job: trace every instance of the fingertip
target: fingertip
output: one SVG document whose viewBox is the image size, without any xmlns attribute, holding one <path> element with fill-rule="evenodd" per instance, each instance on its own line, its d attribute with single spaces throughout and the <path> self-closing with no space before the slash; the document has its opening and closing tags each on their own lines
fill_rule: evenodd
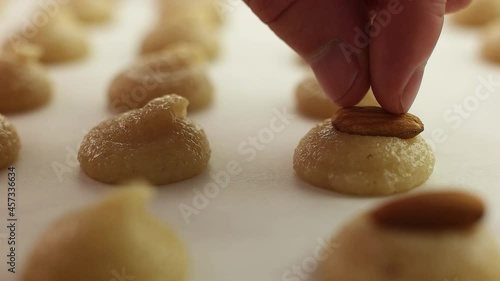
<svg viewBox="0 0 500 281">
<path fill-rule="evenodd" d="M 374 94 L 380 106 L 386 111 L 390 113 L 396 114 L 400 114 L 408 112 L 404 110 L 402 106 L 401 100 L 396 97 L 393 99 L 386 99 L 387 95 L 383 95 L 383 96 L 375 94 L 378 92 L 374 91 Z"/>
<path fill-rule="evenodd" d="M 413 104 L 416 98 L 420 88 L 424 73 L 424 68 L 418 68 L 411 76 L 407 83 L 403 87 L 404 90 L 399 92 L 395 89 L 400 87 L 392 88 L 381 88 L 383 84 L 373 88 L 374 95 L 381 106 L 385 110 L 391 113 L 398 114 L 407 113 Z"/>
<path fill-rule="evenodd" d="M 370 58 L 371 76 L 371 83 L 376 97 L 382 107 L 386 110 L 393 113 L 404 113 L 408 111 L 413 103 L 419 90 L 422 80 L 425 66 L 431 55 L 441 32 L 446 1 L 427 0 L 417 1 L 405 0 L 399 12 L 388 16 L 385 26 L 380 24 L 381 28 L 375 33 L 371 35 Z M 382 13 L 373 21 L 383 23 Z"/>
<path fill-rule="evenodd" d="M 311 67 L 315 74 L 318 81 L 328 96 L 337 104 L 344 107 L 352 106 L 358 103 L 366 94 L 370 86 L 369 68 L 367 63 L 368 59 L 367 52 L 362 50 L 359 54 L 353 54 L 349 55 L 344 52 L 344 43 L 337 43 L 329 48 L 327 52 L 321 56 L 321 58 L 311 63 Z"/>
<path fill-rule="evenodd" d="M 405 90 L 402 95 L 401 98 L 401 106 L 402 112 L 400 113 L 405 113 L 409 111 L 415 100 L 420 89 L 424 73 L 424 69 L 422 68 L 418 68 L 412 76 L 409 81 L 405 88 Z"/>
<path fill-rule="evenodd" d="M 295 4 L 297 4 L 298 0 L 243 0 L 251 9 L 261 20 L 263 22 L 267 24 L 271 24 L 275 21 Z"/>
</svg>

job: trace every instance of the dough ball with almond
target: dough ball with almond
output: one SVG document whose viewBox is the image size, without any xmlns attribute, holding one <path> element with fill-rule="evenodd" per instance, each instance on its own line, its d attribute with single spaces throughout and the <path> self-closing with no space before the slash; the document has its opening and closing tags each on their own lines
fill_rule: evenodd
<svg viewBox="0 0 500 281">
<path fill-rule="evenodd" d="M 52 94 L 52 86 L 46 69 L 37 61 L 40 54 L 40 49 L 30 45 L 23 45 L 16 53 L 12 52 L 0 53 L 0 113 L 14 113 L 33 109 L 45 105 L 50 101 Z"/>
<path fill-rule="evenodd" d="M 469 26 L 481 26 L 487 24 L 496 19 L 500 17 L 500 0 L 474 0 L 468 7 L 460 11 L 453 15 L 453 20 L 459 24 Z"/>
<path fill-rule="evenodd" d="M 16 161 L 21 147 L 20 139 L 15 128 L 11 122 L 7 118 L 0 114 L 0 170 L 4 169 Z"/>
<path fill-rule="evenodd" d="M 479 198 L 459 192 L 441 192 L 417 195 L 388 203 L 356 218 L 350 222 L 331 240 L 331 254 L 320 265 L 314 280 L 321 281 L 344 281 L 348 280 L 365 281 L 381 281 L 464 280 L 485 281 L 500 280 L 500 250 L 494 237 L 483 225 L 484 206 Z"/>
<path fill-rule="evenodd" d="M 159 219 L 150 214 L 146 209 L 146 205 L 151 193 L 150 189 L 138 187 L 127 187 L 126 189 L 115 191 L 100 203 L 73 212 L 65 215 L 50 226 L 44 234 L 39 239 L 24 268 L 22 281 L 87 281 L 91 280 L 100 281 L 121 280 L 162 281 L 187 281 L 188 264 L 186 249 L 177 235 Z"/>
<path fill-rule="evenodd" d="M 189 110 L 197 110 L 209 106 L 213 98 L 213 86 L 207 74 L 205 60 L 202 51 L 195 46 L 191 45 L 180 44 L 156 54 L 147 55 L 126 70 L 119 74 L 112 82 L 108 92 L 108 100 L 110 109 L 114 112 L 123 112 L 128 110 L 142 107 L 155 98 L 163 96 L 166 94 L 174 93 L 184 97 L 189 101 Z"/>
<path fill-rule="evenodd" d="M 425 182 L 430 176 L 433 170 L 435 159 L 431 148 L 418 134 L 424 129 L 419 119 L 412 115 L 392 115 L 376 107 L 353 107 L 339 110 L 332 120 L 326 120 L 315 126 L 300 142 L 295 151 L 294 160 L 294 168 L 298 175 L 307 182 L 315 186 L 336 191 L 341 193 L 365 196 L 376 196 L 393 194 L 407 191 Z"/>
<path fill-rule="evenodd" d="M 211 152 L 208 141 L 203 129 L 186 118 L 186 113 L 188 102 L 185 98 L 175 95 L 167 95 L 150 101 L 144 108 L 132 110 L 104 121 L 93 129 L 85 136 L 78 153 L 81 169 L 91 178 L 104 183 L 116 184 L 135 179 L 143 179 L 155 185 L 163 185 L 176 182 L 190 178 L 199 174 L 207 167 Z"/>
<path fill-rule="evenodd" d="M 299 84 L 295 91 L 297 109 L 305 116 L 315 118 L 322 119 L 331 117 L 335 112 L 341 108 L 327 96 L 314 76 L 309 76 Z M 358 106 L 378 106 L 378 104 L 371 90 L 370 90 L 362 100 L 358 104 Z"/>
<path fill-rule="evenodd" d="M 36 25 L 30 32 L 28 37 L 24 29 L 20 31 L 16 35 L 10 37 L 5 48 L 16 51 L 22 44 L 29 43 L 39 46 L 42 50 L 42 54 L 39 60 L 45 63 L 54 63 L 72 61 L 85 57 L 89 51 L 89 45 L 86 33 L 82 25 L 70 9 L 62 8 L 58 12 L 48 18 L 45 24 Z"/>
</svg>

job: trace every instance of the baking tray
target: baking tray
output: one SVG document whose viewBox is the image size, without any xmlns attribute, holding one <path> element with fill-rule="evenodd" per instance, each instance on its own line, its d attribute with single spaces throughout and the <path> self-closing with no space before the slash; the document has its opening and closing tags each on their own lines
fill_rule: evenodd
<svg viewBox="0 0 500 281">
<path fill-rule="evenodd" d="M 205 128 L 213 151 L 209 169 L 198 177 L 160 188 L 151 204 L 151 211 L 176 230 L 189 248 L 191 268 L 190 281 L 223 281 L 283 280 L 294 265 L 300 266 L 335 231 L 352 216 L 386 199 L 350 197 L 312 187 L 299 179 L 292 169 L 293 152 L 299 141 L 317 121 L 296 114 L 292 91 L 308 71 L 297 63 L 295 55 L 239 1 L 226 1 L 226 23 L 221 32 L 222 57 L 210 65 L 209 72 L 216 88 L 216 100 L 212 107 L 204 111 L 190 114 L 190 118 Z M 97 201 L 115 188 L 92 181 L 81 173 L 75 158 L 78 145 L 87 131 L 111 115 L 106 108 L 106 91 L 112 77 L 136 58 L 141 40 L 154 23 L 153 1 L 137 0 L 122 0 L 114 22 L 88 28 L 92 49 L 92 55 L 83 61 L 48 67 L 56 90 L 54 100 L 49 106 L 29 113 L 9 116 L 18 129 L 23 145 L 19 160 L 15 164 L 17 175 L 17 274 L 8 273 L 5 254 L 7 171 L 0 172 L 0 280 L 19 280 L 29 253 L 42 231 L 50 230 L 50 223 L 70 211 Z M 431 180 L 411 193 L 452 188 L 466 189 L 483 197 L 489 205 L 487 224 L 500 240 L 500 161 L 498 121 L 500 117 L 500 67 L 483 62 L 478 55 L 480 35 L 477 31 L 458 27 L 448 21 L 432 58 L 429 62 L 419 95 L 411 111 L 422 119 L 426 126 L 423 136 L 433 143 L 437 162 Z M 38 1 L 10 0 L 1 14 L 0 30 L 3 36 L 28 18 L 33 7 Z M 226 170 L 228 163 L 239 166 L 239 173 L 221 184 L 220 192 L 206 202 L 198 196 L 207 183 L 215 182 L 214 175 Z M 475 97 L 476 88 L 485 86 L 484 80 L 491 80 L 488 98 L 480 100 Z M 181 205 L 195 207 L 197 212 L 186 220 L 180 209 Z M 279 117 L 283 125 L 279 130 L 271 130 L 270 121 Z M 253 137 L 260 138 L 258 147 L 254 148 L 250 143 Z M 55 173 L 54 166 L 65 167 L 64 173 Z"/>
</svg>

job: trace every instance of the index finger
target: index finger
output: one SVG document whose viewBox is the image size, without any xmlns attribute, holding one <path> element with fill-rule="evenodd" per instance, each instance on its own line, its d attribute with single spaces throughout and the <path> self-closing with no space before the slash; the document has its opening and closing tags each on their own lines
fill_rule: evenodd
<svg viewBox="0 0 500 281">
<path fill-rule="evenodd" d="M 351 49 L 357 39 L 355 35 L 356 27 L 365 26 L 369 23 L 368 8 L 364 0 L 244 0 L 250 7 L 278 36 L 303 57 L 311 66 L 319 82 L 325 91 L 334 101 L 343 106 L 350 106 L 359 102 L 368 90 L 370 81 L 368 65 L 368 41 L 364 48 Z"/>
</svg>

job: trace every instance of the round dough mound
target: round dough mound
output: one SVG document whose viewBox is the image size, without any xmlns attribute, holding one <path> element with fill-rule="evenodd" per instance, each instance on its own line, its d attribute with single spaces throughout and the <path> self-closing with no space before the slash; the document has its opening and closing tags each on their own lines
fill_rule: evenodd
<svg viewBox="0 0 500 281">
<path fill-rule="evenodd" d="M 155 98 L 163 96 L 166 94 L 175 93 L 189 100 L 189 110 L 196 110 L 204 108 L 211 104 L 213 97 L 213 87 L 206 72 L 205 65 L 202 61 L 202 52 L 198 50 L 195 46 L 187 45 L 179 45 L 174 48 L 160 53 L 146 56 L 139 61 L 127 70 L 119 74 L 112 82 L 108 92 L 108 99 L 110 110 L 114 112 L 123 112 L 128 110 L 142 107 Z"/>
<path fill-rule="evenodd" d="M 343 133 L 336 130 L 329 119 L 315 126 L 300 142 L 295 151 L 294 160 L 294 168 L 298 175 L 307 182 L 315 186 L 332 190 L 342 193 L 366 196 L 375 195 L 387 195 L 407 191 L 425 182 L 432 173 L 435 161 L 432 150 L 420 136 L 410 139 L 401 139 L 393 137 L 382 137 L 362 136 Z"/>
<path fill-rule="evenodd" d="M 324 281 L 344 281 L 348 280 L 365 281 L 417 281 L 430 280 L 445 281 L 466 280 L 483 281 L 500 280 L 500 268 L 498 264 L 500 253 L 494 239 L 491 234 L 479 225 L 470 230 L 462 231 L 433 232 L 429 233 L 401 231 L 378 227 L 367 215 L 363 215 L 348 224 L 331 242 L 332 254 L 320 266 L 315 280 Z"/>
<path fill-rule="evenodd" d="M 453 20 L 459 24 L 469 26 L 481 26 L 486 24 L 499 17 L 500 17 L 500 0 L 474 0 L 468 7 L 460 11 L 453 15 Z"/>
<path fill-rule="evenodd" d="M 11 164 L 17 159 L 21 146 L 20 139 L 15 128 L 11 122 L 4 116 L 0 115 L 0 170 L 5 168 Z"/>
<path fill-rule="evenodd" d="M 15 36 L 11 38 L 7 44 L 6 48 L 16 51 L 20 44 L 29 43 L 39 46 L 43 51 L 39 61 L 46 63 L 53 63 L 77 60 L 83 58 L 88 54 L 89 50 L 86 34 L 80 22 L 75 17 L 73 13 L 68 9 L 62 9 L 55 15 L 51 16 L 45 24 L 41 24 L 29 29 L 29 33 L 26 35 L 24 29 Z"/>
<path fill-rule="evenodd" d="M 174 20 L 162 22 L 155 27 L 152 32 L 147 35 L 143 42 L 140 53 L 145 54 L 159 52 L 167 47 L 181 43 L 190 44 L 197 46 L 202 49 L 206 56 L 211 59 L 215 59 L 219 53 L 219 46 L 216 32 L 212 26 L 208 25 L 202 20 L 194 18 L 195 19 L 185 19 Z"/>
<path fill-rule="evenodd" d="M 65 216 L 50 226 L 37 243 L 28 261 L 24 275 L 23 281 L 85 281 L 128 280 L 155 281 L 185 281 L 187 276 L 187 255 L 183 244 L 171 229 L 166 226 L 158 219 L 152 216 L 145 208 L 146 202 L 151 193 L 149 189 L 133 187 L 116 192 L 100 203 Z"/>
<path fill-rule="evenodd" d="M 115 184 L 136 179 L 143 179 L 156 185 L 168 184 L 187 179 L 199 174 L 207 167 L 211 152 L 207 138 L 203 130 L 186 118 L 186 109 L 189 103 L 186 99 L 177 95 L 168 95 L 153 100 L 143 108 L 130 111 L 103 122 L 91 130 L 85 137 L 79 150 L 78 157 L 82 170 L 90 177 L 101 182 Z"/>
<path fill-rule="evenodd" d="M 331 100 L 325 93 L 319 84 L 315 77 L 307 77 L 297 86 L 295 93 L 298 110 L 304 115 L 310 117 L 320 119 L 331 117 L 340 107 Z M 370 90 L 362 100 L 356 105 L 361 106 L 378 106 L 378 104 L 371 90 Z"/>
<path fill-rule="evenodd" d="M 219 3 L 214 3 L 213 0 L 160 0 L 159 3 L 160 7 L 161 20 L 166 21 L 177 20 L 183 18 L 193 19 L 195 20 L 200 19 L 216 28 L 223 23 L 223 15 L 217 10 L 220 9 L 223 13 L 223 7 L 216 6 Z"/>
<path fill-rule="evenodd" d="M 99 23 L 108 21 L 111 19 L 116 8 L 115 6 L 116 0 L 70 0 L 69 6 L 75 14 L 81 21 L 89 23 Z"/>
<path fill-rule="evenodd" d="M 46 69 L 37 62 L 35 58 L 29 57 L 29 54 L 18 53 L 12 54 L 5 53 L 0 56 L 0 113 L 10 113 L 19 112 L 36 108 L 45 105 L 50 101 L 52 94 L 52 87 Z"/>
<path fill-rule="evenodd" d="M 489 61 L 500 64 L 500 19 L 488 25 L 484 32 L 482 48 L 481 52 L 483 57 Z"/>
</svg>

